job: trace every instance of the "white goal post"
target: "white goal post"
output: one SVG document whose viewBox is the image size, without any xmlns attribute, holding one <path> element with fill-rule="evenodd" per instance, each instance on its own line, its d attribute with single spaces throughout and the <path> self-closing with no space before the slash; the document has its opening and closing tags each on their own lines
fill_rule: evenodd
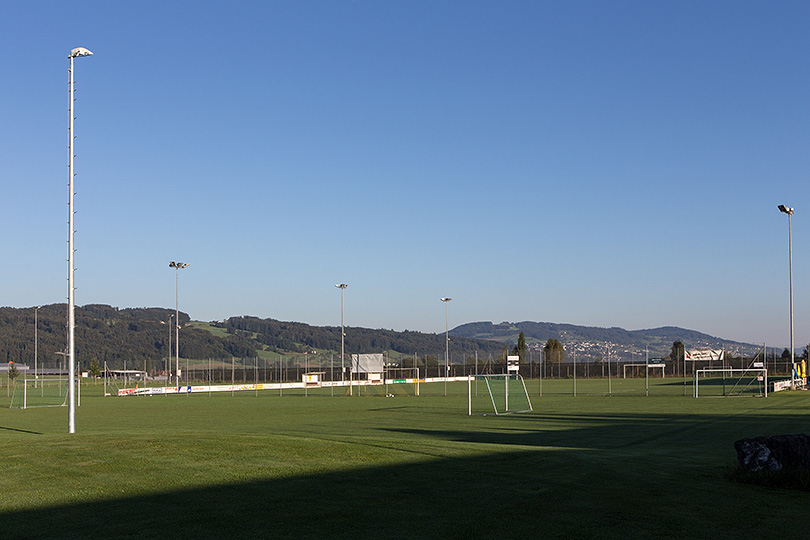
<svg viewBox="0 0 810 540">
<path fill-rule="evenodd" d="M 704 397 L 724 397 L 742 395 L 763 395 L 767 398 L 768 390 L 768 379 L 767 368 L 745 368 L 741 369 L 723 368 L 709 368 L 696 370 L 694 376 L 694 398 L 701 397 L 701 390 Z"/>
<path fill-rule="evenodd" d="M 493 414 L 497 415 L 527 412 L 532 411 L 532 405 L 522 376 L 515 373 L 503 374 L 472 375 L 468 377 L 468 415 L 484 415 Z M 473 391 L 473 381 L 481 381 L 485 383 L 488 392 L 483 392 Z"/>
<path fill-rule="evenodd" d="M 65 406 L 67 402 L 67 396 L 69 385 L 69 379 L 61 377 L 40 376 L 36 378 L 18 380 L 14 384 L 9 408 L 25 409 L 32 408 Z"/>
</svg>

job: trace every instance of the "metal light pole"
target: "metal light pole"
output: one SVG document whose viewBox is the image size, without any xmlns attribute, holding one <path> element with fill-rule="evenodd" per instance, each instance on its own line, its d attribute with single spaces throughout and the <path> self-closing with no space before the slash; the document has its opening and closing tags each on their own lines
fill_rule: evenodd
<svg viewBox="0 0 810 540">
<path fill-rule="evenodd" d="M 84 47 L 73 48 L 68 56 L 70 65 L 69 70 L 70 77 L 69 92 L 69 157 L 68 246 L 68 346 L 69 368 L 68 407 L 69 424 L 68 429 L 70 434 L 75 433 L 75 416 L 76 396 L 75 392 L 76 374 L 75 347 L 75 319 L 74 252 L 74 234 L 75 230 L 74 219 L 74 156 L 74 71 L 74 59 L 78 57 L 91 56 L 92 52 Z"/>
<path fill-rule="evenodd" d="M 171 337 L 172 333 L 171 322 L 175 314 L 169 314 L 167 322 L 160 321 L 160 324 L 167 325 L 168 330 L 167 353 L 166 361 L 164 366 L 166 373 L 166 385 L 170 384 L 171 362 L 171 350 L 172 352 Z"/>
<path fill-rule="evenodd" d="M 446 367 L 444 379 L 445 384 L 444 395 L 446 398 L 447 394 L 447 377 L 449 373 L 449 333 L 448 304 L 453 298 L 445 297 L 447 298 L 441 298 L 440 300 L 445 303 L 446 311 L 446 348 L 445 361 Z"/>
<path fill-rule="evenodd" d="M 180 326 L 179 321 L 179 270 L 188 267 L 189 263 L 170 261 L 169 266 L 176 269 L 176 310 L 175 321 L 176 325 L 175 327 L 176 367 L 176 371 L 175 376 L 176 382 L 175 386 L 179 388 L 179 330 Z"/>
<path fill-rule="evenodd" d="M 781 212 L 788 215 L 789 229 L 789 269 L 790 291 L 790 335 L 791 357 L 791 387 L 795 387 L 795 373 L 796 369 L 794 347 L 794 327 L 793 304 L 793 290 L 792 267 L 792 226 L 791 219 L 794 212 L 793 208 L 786 207 L 785 205 L 779 205 L 778 208 Z"/>
<path fill-rule="evenodd" d="M 334 285 L 341 290 L 341 382 L 343 383 L 345 379 L 344 349 L 344 339 L 345 335 L 344 328 L 344 291 L 350 285 L 344 283 Z M 350 395 L 352 395 L 352 389 L 350 384 Z"/>
</svg>

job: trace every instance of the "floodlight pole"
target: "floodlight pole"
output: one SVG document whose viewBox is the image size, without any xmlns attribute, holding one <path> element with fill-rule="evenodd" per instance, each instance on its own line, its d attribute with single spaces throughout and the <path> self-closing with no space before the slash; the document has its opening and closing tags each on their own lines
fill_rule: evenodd
<svg viewBox="0 0 810 540">
<path fill-rule="evenodd" d="M 453 299 L 448 297 L 439 299 L 445 303 L 446 311 L 446 349 L 445 360 L 446 368 L 444 378 L 444 396 L 447 397 L 447 379 L 449 372 L 449 334 L 448 303 Z"/>
<path fill-rule="evenodd" d="M 794 323 L 793 300 L 792 256 L 792 226 L 791 219 L 794 212 L 793 208 L 786 207 L 785 205 L 779 205 L 778 208 L 781 212 L 788 215 L 789 231 L 789 265 L 790 315 L 790 335 L 791 357 L 791 387 L 794 388 L 796 383 L 795 378 L 796 365 L 795 364 L 794 341 Z"/>
<path fill-rule="evenodd" d="M 168 329 L 167 354 L 166 360 L 164 366 L 166 369 L 166 386 L 168 386 L 170 382 L 171 376 L 171 363 L 172 341 L 171 337 L 172 335 L 171 329 L 172 330 L 171 324 L 172 318 L 176 315 L 170 313 L 168 316 L 168 321 L 165 323 L 162 321 L 159 322 L 162 324 L 166 324 Z"/>
<path fill-rule="evenodd" d="M 176 269 L 176 305 L 175 324 L 176 322 L 175 331 L 176 363 L 176 371 L 175 375 L 176 383 L 175 387 L 179 388 L 179 331 L 180 326 L 179 319 L 179 270 L 188 267 L 190 263 L 186 263 L 171 261 L 168 266 Z"/>
<path fill-rule="evenodd" d="M 344 330 L 344 291 L 349 285 L 345 283 L 344 283 L 334 285 L 341 290 L 341 382 L 343 383 L 345 379 L 344 346 L 345 331 Z M 350 396 L 352 395 L 351 380 L 350 376 Z"/>
<path fill-rule="evenodd" d="M 93 55 L 87 48 L 78 47 L 70 51 L 69 58 L 69 152 L 68 241 L 68 346 L 69 368 L 68 405 L 68 430 L 70 434 L 75 433 L 75 418 L 76 396 L 75 390 L 76 378 L 75 339 L 75 297 L 74 274 L 75 267 L 74 260 L 74 234 L 75 230 L 74 219 L 74 175 L 74 119 L 74 58 Z"/>
</svg>

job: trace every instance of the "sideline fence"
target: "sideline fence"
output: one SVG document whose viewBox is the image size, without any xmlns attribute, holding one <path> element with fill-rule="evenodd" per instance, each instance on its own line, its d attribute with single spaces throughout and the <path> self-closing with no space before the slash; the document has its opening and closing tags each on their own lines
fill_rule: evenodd
<svg viewBox="0 0 810 540">
<path fill-rule="evenodd" d="M 521 364 L 519 373 L 525 380 L 531 395 L 672 395 L 693 396 L 693 379 L 697 371 L 708 369 L 745 369 L 751 363 L 751 358 L 736 358 L 724 361 L 705 361 L 681 363 L 647 364 L 636 361 L 616 362 L 600 361 L 596 362 L 570 361 L 555 364 L 536 362 Z M 182 387 L 208 385 L 287 385 L 293 393 L 299 389 L 295 384 L 302 383 L 306 374 L 317 373 L 323 384 L 321 390 L 328 387 L 330 395 L 340 395 L 352 379 L 361 388 L 365 388 L 365 374 L 351 374 L 340 366 L 339 360 L 308 355 L 301 355 L 274 361 L 263 358 L 235 358 L 230 361 L 181 359 L 179 383 Z M 506 373 L 506 364 L 483 360 L 473 363 L 471 358 L 465 358 L 466 363 L 452 362 L 447 366 L 442 363 L 440 355 L 422 357 L 418 356 L 401 359 L 395 364 L 400 370 L 418 368 L 420 381 L 431 379 L 459 379 L 473 375 Z M 122 376 L 115 380 L 115 388 L 176 387 L 174 370 L 170 375 L 165 371 L 151 371 L 146 378 Z M 790 377 L 791 362 L 780 359 L 768 359 L 767 364 L 769 379 L 775 381 Z M 368 389 L 360 395 L 377 395 L 376 389 Z M 307 386 L 302 384 L 300 389 L 307 393 Z M 454 393 L 463 393 L 454 389 Z"/>
</svg>

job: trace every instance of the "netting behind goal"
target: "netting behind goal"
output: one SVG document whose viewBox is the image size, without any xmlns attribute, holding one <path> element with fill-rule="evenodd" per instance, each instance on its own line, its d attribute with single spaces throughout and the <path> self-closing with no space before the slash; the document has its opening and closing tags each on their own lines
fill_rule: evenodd
<svg viewBox="0 0 810 540">
<path fill-rule="evenodd" d="M 37 379 L 25 379 L 15 381 L 10 407 L 23 409 L 28 408 L 63 406 L 67 404 L 68 379 L 64 378 L 51 378 L 41 377 Z"/>
<path fill-rule="evenodd" d="M 503 414 L 525 412 L 531 411 L 532 407 L 523 378 L 517 374 L 502 375 L 475 375 L 470 378 L 468 388 L 468 414 L 472 415 Z"/>
</svg>

